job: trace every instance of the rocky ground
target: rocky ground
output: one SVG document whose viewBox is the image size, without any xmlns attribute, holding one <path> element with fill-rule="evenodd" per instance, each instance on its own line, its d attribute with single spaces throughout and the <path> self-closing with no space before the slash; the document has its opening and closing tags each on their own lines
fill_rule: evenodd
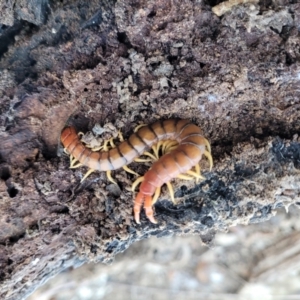
<svg viewBox="0 0 300 300">
<path fill-rule="evenodd" d="M 211 248 L 204 246 L 198 236 L 179 236 L 158 239 L 154 238 L 136 243 L 125 252 L 117 256 L 115 261 L 111 265 L 95 264 L 88 264 L 76 269 L 68 270 L 51 280 L 29 297 L 28 300 L 61 300 L 68 299 L 77 300 L 110 299 L 122 300 L 129 299 L 157 299 L 161 300 L 174 299 L 184 299 L 188 300 L 197 299 L 223 300 L 230 299 L 242 300 L 259 299 L 281 300 L 298 299 L 300 296 L 299 279 L 300 281 L 299 212 L 292 207 L 287 215 L 286 210 L 280 210 L 271 220 L 261 224 L 233 227 L 226 233 L 218 233 Z"/>
<path fill-rule="evenodd" d="M 300 180 L 300 75 L 299 52 L 300 4 L 295 1 L 247 1 L 243 4 L 232 5 L 234 1 L 226 2 L 227 12 L 223 14 L 214 9 L 218 1 L 82 1 L 55 1 L 21 0 L 0 2 L 1 19 L 0 42 L 0 298 L 12 300 L 24 298 L 49 278 L 69 268 L 90 262 L 111 262 L 115 256 L 129 247 L 146 247 L 134 243 L 153 237 L 165 237 L 169 243 L 182 244 L 171 238 L 175 235 L 193 234 L 198 236 L 197 246 L 191 246 L 189 252 L 198 251 L 196 285 L 206 280 L 201 270 L 212 266 L 199 259 L 206 256 L 214 262 L 214 254 L 205 248 L 198 248 L 198 240 L 211 247 L 216 233 L 223 234 L 237 226 L 266 222 L 281 208 L 296 210 L 299 205 Z M 132 204 L 135 194 L 129 189 L 136 177 L 120 169 L 112 174 L 118 185 L 112 185 L 103 173 L 95 172 L 81 184 L 86 168 L 69 169 L 69 156 L 63 154 L 59 136 L 66 124 L 74 125 L 78 131 L 87 132 L 110 123 L 128 139 L 135 126 L 169 118 L 187 118 L 202 128 L 211 145 L 214 162 L 213 170 L 209 171 L 207 162 L 202 159 L 201 166 L 206 179 L 200 182 L 177 180 L 173 181 L 177 206 L 171 203 L 165 186 L 154 211 L 159 225 L 150 224 L 142 212 L 140 226 L 132 218 Z M 275 259 L 252 270 L 251 278 L 267 276 L 270 266 Z M 152 165 L 137 163 L 129 166 L 136 172 L 143 175 Z M 297 250 L 292 236 L 289 246 L 291 253 Z M 247 271 L 235 277 L 250 278 Z M 271 258 L 279 254 L 270 250 Z M 280 230 L 281 224 L 278 220 L 276 230 Z M 187 245 L 196 243 L 187 239 Z M 241 246 L 232 242 L 233 248 Z M 217 278 L 224 276 L 217 271 Z"/>
</svg>

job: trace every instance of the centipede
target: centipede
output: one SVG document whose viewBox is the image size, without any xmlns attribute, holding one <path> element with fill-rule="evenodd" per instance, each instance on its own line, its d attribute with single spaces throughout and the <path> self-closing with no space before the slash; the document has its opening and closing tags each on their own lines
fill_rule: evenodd
<svg viewBox="0 0 300 300">
<path fill-rule="evenodd" d="M 133 192 L 140 183 L 139 190 L 135 198 L 133 208 L 134 218 L 137 223 L 140 223 L 140 216 L 142 208 L 150 222 L 157 223 L 154 214 L 153 206 L 158 199 L 161 193 L 161 188 L 165 183 L 169 190 L 172 202 L 174 202 L 174 191 L 170 182 L 174 178 L 189 180 L 196 178 L 197 181 L 205 179 L 201 174 L 200 163 L 203 155 L 208 159 L 211 171 L 213 164 L 213 160 L 209 141 L 204 137 L 201 128 L 188 120 L 180 119 L 170 119 L 157 121 L 149 125 L 144 125 L 138 126 L 132 135 L 125 141 L 121 133 L 119 132 L 120 143 L 116 146 L 112 139 L 104 143 L 104 145 L 96 149 L 90 148 L 80 140 L 80 135 L 73 126 L 65 127 L 61 134 L 61 141 L 65 151 L 70 157 L 70 167 L 75 168 L 81 166 L 85 166 L 90 169 L 83 178 L 82 181 L 94 171 L 106 171 L 108 179 L 112 182 L 116 183 L 111 175 L 111 171 L 122 168 L 128 172 L 139 175 L 127 166 L 134 161 L 142 162 L 152 160 L 153 164 L 150 168 L 144 175 L 137 178 L 132 185 Z M 148 152 L 152 149 L 153 153 Z M 147 156 L 148 158 L 141 158 Z"/>
</svg>

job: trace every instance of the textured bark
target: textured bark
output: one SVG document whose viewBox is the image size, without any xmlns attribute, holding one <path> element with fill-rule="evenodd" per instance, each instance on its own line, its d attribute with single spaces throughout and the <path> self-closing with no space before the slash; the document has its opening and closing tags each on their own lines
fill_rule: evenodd
<svg viewBox="0 0 300 300">
<path fill-rule="evenodd" d="M 160 237 L 175 234 L 199 233 L 204 243 L 211 244 L 215 231 L 225 231 L 229 226 L 262 222 L 274 215 L 278 207 L 300 204 L 300 139 L 298 135 L 300 127 L 300 38 L 300 5 L 292 1 L 277 1 L 254 5 L 250 3 L 236 6 L 220 18 L 213 14 L 212 7 L 217 2 L 191 1 L 71 1 L 67 3 L 23 0 L 0 3 L 0 10 L 4 15 L 0 32 L 0 95 L 1 99 L 0 194 L 0 299 L 22 299 L 50 277 L 70 266 L 76 266 L 89 261 L 110 262 L 118 252 L 123 251 L 134 242 L 154 235 Z M 93 173 L 84 183 L 79 184 L 86 168 L 69 169 L 69 158 L 63 155 L 59 140 L 60 132 L 67 122 L 84 131 L 91 130 L 96 123 L 104 124 L 111 122 L 128 137 L 136 125 L 170 117 L 189 118 L 204 129 L 205 135 L 211 142 L 215 165 L 212 172 L 207 172 L 207 165 L 203 164 L 203 170 L 206 180 L 197 184 L 180 180 L 174 182 L 178 206 L 172 204 L 165 188 L 155 208 L 158 225 L 151 224 L 142 213 L 142 224 L 138 225 L 133 221 L 132 212 L 133 193 L 128 190 L 135 177 L 120 170 L 113 172 L 119 187 L 108 182 L 104 173 Z M 131 168 L 143 174 L 150 166 L 132 163 Z"/>
</svg>

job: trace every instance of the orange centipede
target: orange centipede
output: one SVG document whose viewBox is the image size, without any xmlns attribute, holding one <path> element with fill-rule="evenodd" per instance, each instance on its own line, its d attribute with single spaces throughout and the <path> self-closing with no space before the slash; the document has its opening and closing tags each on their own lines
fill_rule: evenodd
<svg viewBox="0 0 300 300">
<path fill-rule="evenodd" d="M 167 184 L 170 191 L 172 200 L 174 200 L 174 193 L 170 181 L 175 178 L 191 179 L 192 176 L 198 179 L 203 179 L 200 173 L 199 162 L 204 154 L 208 158 L 211 170 L 213 163 L 209 141 L 204 137 L 201 129 L 196 125 L 187 120 L 177 119 L 170 119 L 168 120 L 162 120 L 143 127 L 139 126 L 137 130 L 131 135 L 127 141 L 123 141 L 121 134 L 120 135 L 122 142 L 116 146 L 111 142 L 113 148 L 109 149 L 106 144 L 101 148 L 105 151 L 94 151 L 100 149 L 90 149 L 80 141 L 80 138 L 74 127 L 66 127 L 61 134 L 61 141 L 66 151 L 71 157 L 71 167 L 75 167 L 83 165 L 90 169 L 84 178 L 86 178 L 93 170 L 106 171 L 110 181 L 114 182 L 111 176 L 110 172 L 122 167 L 127 171 L 135 173 L 126 166 L 145 153 L 156 160 L 144 176 L 138 178 L 133 184 L 133 189 L 141 182 L 140 188 L 134 202 L 134 217 L 136 222 L 140 223 L 140 213 L 143 205 L 147 217 L 152 223 L 156 223 L 153 213 L 153 205 L 159 197 L 162 184 Z M 155 155 L 147 152 L 151 147 L 154 151 Z M 159 157 L 159 150 L 161 146 L 163 155 Z M 195 171 L 191 170 L 195 166 Z M 79 164 L 74 165 L 75 161 Z"/>
</svg>

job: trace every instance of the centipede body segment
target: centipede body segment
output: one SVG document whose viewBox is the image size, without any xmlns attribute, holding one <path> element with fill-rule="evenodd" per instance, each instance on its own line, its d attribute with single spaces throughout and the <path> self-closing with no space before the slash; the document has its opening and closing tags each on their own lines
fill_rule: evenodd
<svg viewBox="0 0 300 300">
<path fill-rule="evenodd" d="M 199 162 L 204 154 L 207 158 L 212 168 L 213 163 L 209 141 L 204 137 L 200 128 L 188 120 L 176 119 L 170 119 L 156 122 L 147 126 L 139 127 L 137 131 L 132 134 L 127 141 L 122 142 L 116 146 L 110 141 L 113 148 L 109 149 L 106 145 L 102 151 L 95 151 L 86 147 L 81 141 L 74 127 L 66 127 L 62 132 L 61 137 L 61 141 L 66 151 L 71 157 L 71 167 L 75 167 L 83 165 L 90 169 L 88 173 L 85 177 L 95 170 L 102 171 L 106 171 L 110 180 L 114 182 L 110 174 L 111 171 L 122 167 L 127 171 L 135 173 L 126 166 L 144 154 L 149 155 L 155 161 L 152 166 L 143 177 L 138 178 L 133 185 L 133 189 L 141 182 L 139 190 L 134 202 L 134 216 L 137 223 L 140 223 L 140 211 L 143 206 L 148 219 L 153 223 L 157 223 L 153 215 L 153 205 L 159 197 L 161 186 L 166 183 L 170 191 L 172 200 L 174 199 L 174 194 L 170 181 L 175 177 L 186 179 L 193 177 L 199 179 L 203 178 L 200 173 Z M 163 155 L 159 158 L 159 149 L 161 148 Z M 154 154 L 148 152 L 152 147 Z"/>
</svg>

